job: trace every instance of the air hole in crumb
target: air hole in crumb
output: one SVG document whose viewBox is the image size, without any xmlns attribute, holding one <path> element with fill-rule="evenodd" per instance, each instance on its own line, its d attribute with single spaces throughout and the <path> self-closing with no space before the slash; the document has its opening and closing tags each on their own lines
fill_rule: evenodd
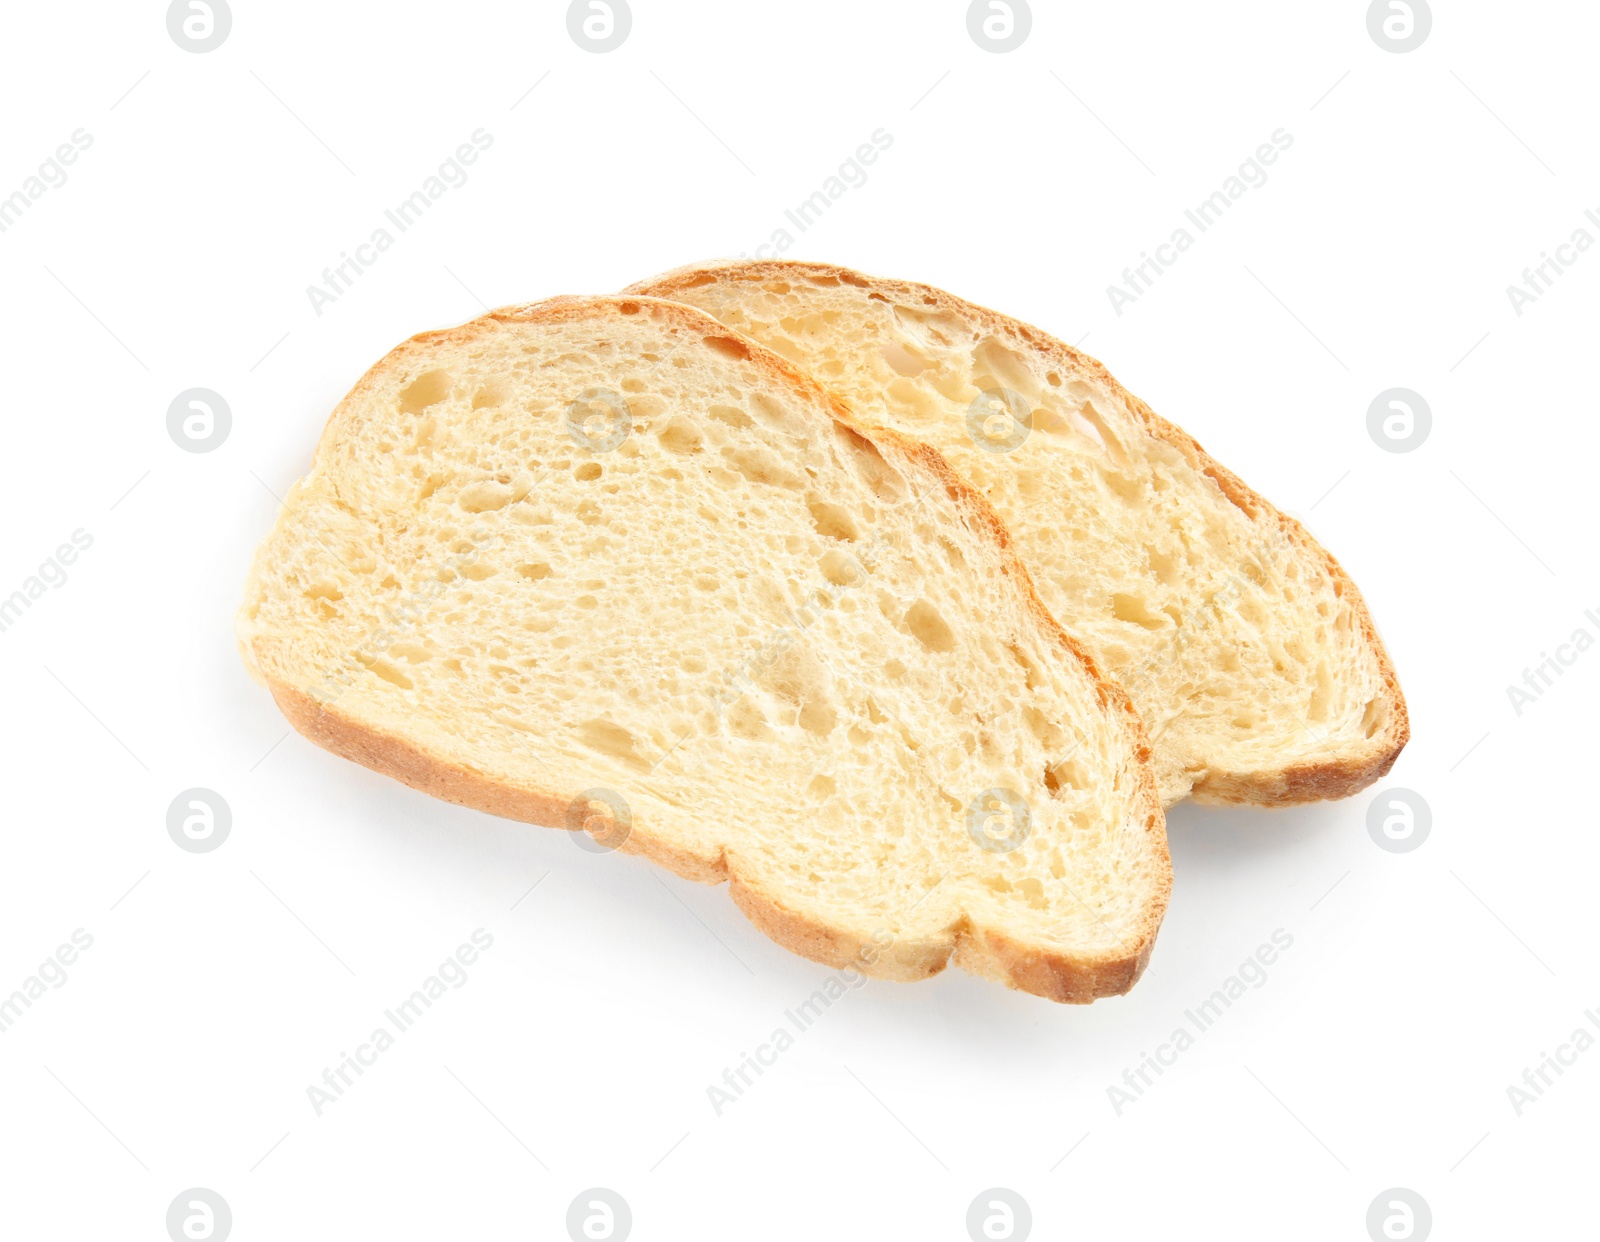
<svg viewBox="0 0 1600 1242">
<path fill-rule="evenodd" d="M 385 660 L 376 658 L 366 665 L 368 669 L 381 679 L 402 689 L 412 689 L 414 684 L 410 678 L 396 667 Z"/>
<path fill-rule="evenodd" d="M 745 360 L 750 357 L 750 350 L 748 344 L 736 338 L 724 336 L 712 336 L 703 338 L 705 344 L 718 353 L 730 358 Z"/>
<path fill-rule="evenodd" d="M 729 426 L 739 429 L 745 429 L 753 426 L 754 422 L 749 415 L 737 407 L 721 404 L 714 404 L 709 407 L 708 413 L 712 418 Z"/>
<path fill-rule="evenodd" d="M 829 538 L 855 540 L 859 538 L 859 531 L 849 512 L 842 507 L 814 498 L 808 498 L 807 505 L 818 533 Z"/>
<path fill-rule="evenodd" d="M 1089 785 L 1088 774 L 1083 764 L 1075 758 L 1063 760 L 1045 769 L 1044 784 L 1052 796 L 1057 796 L 1065 789 L 1086 789 Z"/>
<path fill-rule="evenodd" d="M 954 649 L 955 641 L 953 632 L 935 607 L 924 599 L 916 602 L 906 613 L 905 621 L 913 636 L 929 651 L 939 653 L 948 652 Z"/>
<path fill-rule="evenodd" d="M 1118 620 L 1136 624 L 1147 630 L 1160 630 L 1170 624 L 1170 618 L 1162 612 L 1152 611 L 1144 601 L 1133 595 L 1118 593 L 1112 595 L 1112 606 L 1113 614 Z"/>
<path fill-rule="evenodd" d="M 672 419 L 658 434 L 658 439 L 663 447 L 676 454 L 688 455 L 700 452 L 702 447 L 702 438 L 698 430 L 684 418 Z"/>
<path fill-rule="evenodd" d="M 1016 888 L 1017 892 L 1026 900 L 1029 905 L 1037 909 L 1046 909 L 1046 900 L 1043 888 L 1042 881 L 1034 877 L 1028 877 L 1018 881 Z"/>
<path fill-rule="evenodd" d="M 516 491 L 510 484 L 493 481 L 485 481 L 465 486 L 458 495 L 458 503 L 463 510 L 474 513 L 499 510 L 516 498 Z"/>
<path fill-rule="evenodd" d="M 847 588 L 859 585 L 864 579 L 864 572 L 860 563 L 855 557 L 837 549 L 829 549 L 819 560 L 819 567 L 825 579 L 833 585 Z"/>
<path fill-rule="evenodd" d="M 884 346 L 881 351 L 883 358 L 893 370 L 903 377 L 915 377 L 931 365 L 930 361 L 905 342 L 895 340 Z"/>
<path fill-rule="evenodd" d="M 417 413 L 443 400 L 449 395 L 453 382 L 447 371 L 435 370 L 423 374 L 400 392 L 399 409 L 402 414 Z"/>
<path fill-rule="evenodd" d="M 746 740 L 754 741 L 769 738 L 772 732 L 764 713 L 748 694 L 736 702 L 728 711 L 725 717 L 731 732 L 736 736 Z"/>
<path fill-rule="evenodd" d="M 621 761 L 629 765 L 644 770 L 648 769 L 644 759 L 638 754 L 634 737 L 627 729 L 608 720 L 597 718 L 585 722 L 578 727 L 578 736 L 583 745 L 598 753 Z"/>
<path fill-rule="evenodd" d="M 472 408 L 477 409 L 503 406 L 510 398 L 510 387 L 503 381 L 497 379 L 486 382 L 473 397 Z"/>
</svg>

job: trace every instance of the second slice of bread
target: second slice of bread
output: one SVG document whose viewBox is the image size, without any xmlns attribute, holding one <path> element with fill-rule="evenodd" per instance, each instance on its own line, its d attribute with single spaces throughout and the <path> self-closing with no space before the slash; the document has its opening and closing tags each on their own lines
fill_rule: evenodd
<svg viewBox="0 0 1600 1242">
<path fill-rule="evenodd" d="M 995 506 L 1053 613 L 1128 690 L 1150 733 L 1163 799 L 1279 805 L 1347 796 L 1386 774 L 1409 736 L 1407 712 L 1395 672 L 1359 591 L 1337 562 L 1310 535 L 1124 388 L 1098 362 L 1035 328 L 926 285 L 875 278 L 832 265 L 778 261 L 736 261 L 685 268 L 633 286 L 631 292 L 679 300 L 705 310 L 802 366 L 849 401 L 858 417 L 930 443 Z"/>
</svg>

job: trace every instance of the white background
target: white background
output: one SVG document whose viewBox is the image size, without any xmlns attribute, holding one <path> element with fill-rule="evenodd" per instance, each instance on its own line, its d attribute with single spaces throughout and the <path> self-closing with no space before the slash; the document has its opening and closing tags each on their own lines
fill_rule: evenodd
<svg viewBox="0 0 1600 1242">
<path fill-rule="evenodd" d="M 1518 717 L 1505 690 L 1600 607 L 1594 554 L 1596 251 L 1518 317 L 1505 289 L 1598 210 L 1594 5 L 1435 2 L 1433 32 L 1419 51 L 1392 55 L 1368 38 L 1363 1 L 1037 5 L 1030 39 L 1004 56 L 975 46 L 960 2 L 635 3 L 631 37 L 608 55 L 575 46 L 560 3 L 235 3 L 231 37 L 206 55 L 177 48 L 158 2 L 9 6 L 0 94 L 0 194 L 9 194 L 79 127 L 94 144 L 0 239 L 6 459 L 0 595 L 19 588 L 76 528 L 94 544 L 0 639 L 7 796 L 0 887 L 0 996 L 18 986 L 78 927 L 95 943 L 0 1039 L 5 1235 L 158 1240 L 177 1192 L 207 1186 L 232 1205 L 234 1238 L 564 1238 L 568 1202 L 593 1185 L 627 1198 L 637 1239 L 960 1238 L 975 1194 L 1006 1186 L 1031 1204 L 1035 1236 L 1363 1239 L 1373 1197 L 1402 1186 L 1428 1200 L 1438 1239 L 1573 1236 L 1591 1226 L 1600 1050 L 1587 1053 L 1518 1117 L 1505 1091 L 1600 1007 L 1594 915 L 1594 651 Z M 1064 1008 L 960 974 L 851 992 L 718 1118 L 705 1092 L 829 974 L 763 940 L 726 896 L 547 831 L 437 803 L 293 736 L 237 659 L 230 624 L 250 555 L 340 395 L 392 344 L 501 304 L 619 287 L 682 262 L 752 252 L 879 127 L 894 145 L 787 253 L 938 284 L 1077 342 L 1262 492 L 1307 521 L 1361 584 L 1402 676 L 1415 736 L 1390 777 L 1432 806 L 1433 834 L 1415 853 L 1382 852 L 1365 828 L 1371 798 L 1277 813 L 1177 809 L 1170 817 L 1174 897 L 1148 973 L 1128 997 Z M 495 939 L 469 976 L 319 1118 L 305 1090 L 478 927 Z M 319 317 L 305 291 L 480 126 L 494 139 L 469 176 Z M 1119 317 L 1105 290 L 1280 127 L 1294 139 L 1269 176 Z M 1121 1117 L 1106 1092 L 1279 927 L 1294 947 Z M 234 429 L 216 452 L 181 452 L 164 427 L 169 401 L 200 385 L 228 399 Z M 1367 436 L 1367 405 L 1395 385 L 1424 394 L 1435 424 L 1420 450 L 1396 456 Z M 168 803 L 194 785 L 225 797 L 234 828 L 214 854 L 186 854 L 166 834 Z"/>
</svg>

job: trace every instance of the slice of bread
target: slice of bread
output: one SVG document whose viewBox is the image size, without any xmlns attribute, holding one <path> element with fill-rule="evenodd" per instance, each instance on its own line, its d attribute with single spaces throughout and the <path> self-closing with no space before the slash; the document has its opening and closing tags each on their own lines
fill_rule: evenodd
<svg viewBox="0 0 1600 1242">
<path fill-rule="evenodd" d="M 1171 886 L 1163 819 L 1142 727 L 1128 702 L 1049 616 L 989 507 L 930 448 L 888 432 L 868 437 L 853 429 L 843 404 L 790 364 L 690 307 L 646 298 L 563 299 L 500 311 L 455 329 L 418 336 L 375 365 L 331 416 L 309 474 L 297 483 L 256 558 L 236 627 L 245 661 L 296 728 L 318 744 L 436 796 L 511 818 L 576 829 L 702 882 L 730 881 L 734 901 L 774 941 L 814 960 L 895 980 L 929 977 L 948 963 L 1054 1000 L 1080 1002 L 1127 990 L 1146 964 Z"/>
<path fill-rule="evenodd" d="M 1117 383 L 1100 363 L 1032 327 L 927 286 L 873 278 L 830 265 L 777 261 L 738 262 L 684 268 L 636 285 L 627 291 L 694 304 L 803 367 L 848 401 L 858 417 L 934 445 L 991 503 L 1009 528 L 1046 604 L 1131 696 L 1150 733 L 1162 800 L 1281 805 L 1347 796 L 1387 774 L 1410 733 L 1397 677 L 1360 594 L 1336 561 L 1303 530 Z"/>
</svg>

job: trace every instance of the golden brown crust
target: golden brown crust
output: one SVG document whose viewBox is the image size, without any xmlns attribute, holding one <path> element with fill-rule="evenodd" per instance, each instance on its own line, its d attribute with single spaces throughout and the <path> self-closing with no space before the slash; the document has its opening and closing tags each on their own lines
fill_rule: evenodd
<svg viewBox="0 0 1600 1242">
<path fill-rule="evenodd" d="M 1383 733 L 1373 739 L 1370 753 L 1269 771 L 1229 772 L 1210 770 L 1198 774 L 1189 796 L 1200 803 L 1284 806 L 1346 797 L 1368 787 L 1389 772 L 1410 737 L 1408 712 L 1392 660 L 1383 644 L 1363 597 L 1341 565 L 1296 521 L 1280 511 L 1209 454 L 1185 431 L 1157 415 L 1146 403 L 1126 390 L 1100 362 L 1033 326 L 927 285 L 868 276 L 836 265 L 794 260 L 729 261 L 687 266 L 630 286 L 624 293 L 667 298 L 699 286 L 730 279 L 754 281 L 800 275 L 825 278 L 953 312 L 998 333 L 1011 336 L 1079 371 L 1088 373 L 1111 390 L 1144 425 L 1150 436 L 1178 448 L 1218 487 L 1223 496 L 1253 520 L 1282 534 L 1325 569 L 1339 595 L 1347 598 L 1375 659 L 1389 697 L 1389 718 Z"/>
<path fill-rule="evenodd" d="M 1157 886 L 1138 939 L 1099 953 L 1060 953 L 971 927 L 965 918 L 938 940 L 898 941 L 884 932 L 868 938 L 800 914 L 742 870 L 724 847 L 712 857 L 693 853 L 664 838 L 636 812 L 621 852 L 641 855 L 685 878 L 707 883 L 729 882 L 732 899 L 758 929 L 785 948 L 810 960 L 880 978 L 910 980 L 936 975 L 953 956 L 963 966 L 1015 988 L 1060 1001 L 1081 1002 L 1126 991 L 1144 970 L 1167 905 L 1172 883 L 1164 820 L 1144 727 L 1123 689 L 1103 676 L 1091 656 L 1064 631 L 1039 598 L 996 513 L 932 447 L 858 420 L 844 401 L 784 359 L 690 306 L 646 297 L 568 297 L 498 310 L 459 327 L 416 335 L 369 369 L 329 419 L 317 457 L 334 442 L 340 417 L 352 413 L 389 367 L 402 366 L 422 349 L 463 340 L 507 322 L 556 322 L 605 314 L 653 314 L 731 344 L 777 380 L 821 401 L 840 425 L 931 476 L 996 544 L 1003 571 L 1022 595 L 1025 606 L 1067 653 L 1078 660 L 1096 687 L 1100 703 L 1123 732 L 1139 784 L 1135 817 L 1142 820 Z M 568 827 L 568 808 L 580 791 L 554 791 L 492 777 L 425 748 L 404 737 L 358 721 L 264 670 L 257 651 L 245 655 L 293 727 L 315 744 L 430 795 L 505 818 L 557 827 Z"/>
<path fill-rule="evenodd" d="M 1149 960 L 1154 938 L 1145 940 L 1143 951 L 1106 959 L 1089 970 L 1081 967 L 1064 969 L 1061 959 L 1042 954 L 1004 934 L 982 929 L 963 939 L 957 953 L 957 962 L 970 972 L 1013 981 L 1010 986 L 1062 1003 L 1088 1003 L 1100 997 L 1125 993 L 1140 978 Z"/>
</svg>

